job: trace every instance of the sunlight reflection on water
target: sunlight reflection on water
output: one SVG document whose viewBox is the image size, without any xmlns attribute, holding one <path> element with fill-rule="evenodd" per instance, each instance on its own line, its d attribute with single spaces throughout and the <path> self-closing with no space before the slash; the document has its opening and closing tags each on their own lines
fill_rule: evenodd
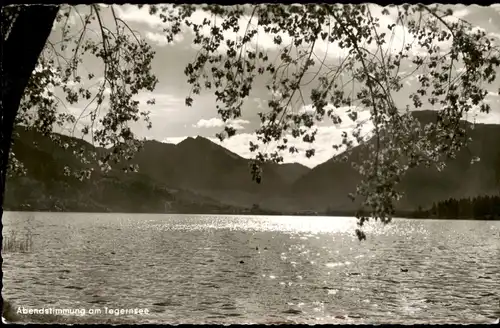
<svg viewBox="0 0 500 328">
<path fill-rule="evenodd" d="M 353 232 L 357 225 L 354 218 L 235 216 L 50 213 L 22 213 L 8 212 L 4 217 L 4 236 L 11 229 L 23 229 L 27 224 L 39 233 L 34 239 L 35 249 L 33 253 L 20 254 L 4 253 L 4 297 L 16 304 L 27 306 L 51 305 L 74 307 L 80 306 L 147 307 L 153 312 L 148 316 L 139 318 L 127 317 L 109 318 L 115 322 L 186 323 L 261 323 L 280 322 L 313 323 L 415 323 L 491 322 L 499 314 L 500 262 L 498 237 L 500 222 L 409 220 L 397 220 L 386 226 L 371 222 L 364 227 L 369 239 L 360 243 Z"/>
</svg>

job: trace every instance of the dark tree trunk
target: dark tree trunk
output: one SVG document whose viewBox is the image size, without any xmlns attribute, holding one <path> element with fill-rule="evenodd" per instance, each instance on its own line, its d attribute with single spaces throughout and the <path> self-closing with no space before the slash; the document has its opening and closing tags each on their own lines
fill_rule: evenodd
<svg viewBox="0 0 500 328">
<path fill-rule="evenodd" d="M 6 38 L 6 23 L 8 19 L 3 10 L 1 15 L 2 37 L 0 41 L 0 47 L 1 65 L 0 69 L 1 79 L 0 125 L 0 187 L 1 191 L 0 208 L 0 235 L 4 229 L 1 220 L 3 216 L 3 208 L 7 170 L 14 120 L 17 114 L 24 91 L 52 29 L 53 24 L 60 6 L 50 5 L 26 5 L 21 8 L 17 17 L 13 22 L 9 33 Z"/>
</svg>

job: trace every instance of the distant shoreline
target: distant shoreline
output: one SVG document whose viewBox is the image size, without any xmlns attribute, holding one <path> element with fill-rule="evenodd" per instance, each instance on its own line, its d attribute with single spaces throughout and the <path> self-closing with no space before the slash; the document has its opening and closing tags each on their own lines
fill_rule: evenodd
<svg viewBox="0 0 500 328">
<path fill-rule="evenodd" d="M 355 218 L 356 216 L 354 213 L 350 212 L 331 214 L 319 213 L 314 214 L 302 213 L 230 213 L 226 212 L 216 213 L 211 212 L 203 213 L 179 212 L 115 212 L 109 211 L 105 212 L 101 211 L 62 211 L 40 210 L 24 210 L 20 209 L 18 210 L 4 209 L 4 212 L 19 212 L 34 213 L 38 212 L 43 213 L 79 213 L 84 214 L 88 213 L 115 214 L 146 214 L 169 215 L 227 215 L 250 216 L 286 216 L 309 217 L 321 217 L 344 218 L 348 217 Z M 447 220 L 470 221 L 500 221 L 500 216 L 489 218 L 474 218 L 456 217 L 450 218 L 428 217 L 424 217 L 412 215 L 405 213 L 397 213 L 392 219 L 410 219 L 433 220 L 441 220 L 445 221 Z"/>
</svg>

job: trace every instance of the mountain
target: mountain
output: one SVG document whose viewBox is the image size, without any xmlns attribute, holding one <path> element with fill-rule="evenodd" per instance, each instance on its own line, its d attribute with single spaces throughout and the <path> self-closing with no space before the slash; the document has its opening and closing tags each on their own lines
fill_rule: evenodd
<svg viewBox="0 0 500 328">
<path fill-rule="evenodd" d="M 125 163 L 114 165 L 111 172 L 104 174 L 98 171 L 96 163 L 87 164 L 97 169 L 90 180 L 79 181 L 63 175 L 64 166 L 77 167 L 84 165 L 73 156 L 71 149 L 65 150 L 41 134 L 18 127 L 19 136 L 13 144 L 13 152 L 26 166 L 28 173 L 26 177 L 8 178 L 5 206 L 9 209 L 20 209 L 23 204 L 29 204 L 32 209 L 44 210 L 57 208 L 74 211 L 163 212 L 192 213 L 226 213 L 256 211 L 290 213 L 304 211 L 323 213 L 327 211 L 351 212 L 359 208 L 347 196 L 349 192 L 354 192 L 360 180 L 358 173 L 351 167 L 351 162 L 356 161 L 368 150 L 365 144 L 352 149 L 347 162 L 342 162 L 332 159 L 312 169 L 296 163 L 279 165 L 272 163 L 263 163 L 263 178 L 260 184 L 252 181 L 248 160 L 203 137 L 188 138 L 175 145 L 152 140 L 147 141 L 131 162 L 140 165 L 139 173 L 124 173 L 121 169 Z M 470 123 L 463 122 L 468 128 L 473 141 L 468 148 L 461 151 L 456 159 L 449 162 L 442 173 L 433 168 L 418 167 L 409 171 L 398 188 L 406 195 L 396 206 L 398 210 L 405 211 L 415 210 L 419 207 L 428 208 L 434 203 L 451 198 L 457 199 L 498 193 L 495 168 L 500 155 L 500 125 L 477 124 L 472 131 Z M 413 113 L 422 123 L 436 120 L 436 112 L 423 111 Z M 84 141 L 66 136 L 59 136 L 65 141 L 75 141 L 79 147 L 91 149 L 92 145 Z M 481 160 L 471 165 L 471 156 L 479 156 Z M 110 151 L 98 148 L 99 152 Z"/>
<path fill-rule="evenodd" d="M 278 175 L 280 175 L 283 180 L 287 183 L 291 184 L 298 180 L 301 177 L 311 170 L 311 169 L 301 164 L 297 163 L 284 163 L 279 166 L 279 169 L 276 170 Z"/>
<path fill-rule="evenodd" d="M 434 168 L 418 167 L 410 170 L 402 180 L 399 189 L 405 193 L 405 197 L 396 204 L 397 209 L 404 210 L 415 209 L 419 206 L 428 207 L 434 202 L 450 198 L 472 197 L 484 194 L 498 193 L 499 188 L 495 181 L 495 171 L 496 159 L 500 151 L 500 125 L 476 124 L 475 128 L 471 129 L 471 123 L 464 122 L 473 141 L 467 148 L 460 151 L 456 159 L 448 161 L 445 169 L 441 173 Z M 360 146 L 354 148 L 346 163 L 330 160 L 316 167 L 296 181 L 292 187 L 292 198 L 302 200 L 301 206 L 311 210 L 322 211 L 328 208 L 339 210 L 355 210 L 358 206 L 347 198 L 347 193 L 355 191 L 360 179 L 359 175 L 351 166 L 351 161 L 358 161 L 361 153 L 366 152 L 366 147 Z M 421 111 L 413 113 L 420 122 L 427 123 L 436 120 L 437 116 L 435 111 Z M 472 156 L 479 156 L 481 161 L 471 164 Z"/>
<path fill-rule="evenodd" d="M 311 169 L 296 163 L 279 165 L 272 163 L 263 164 L 263 178 L 260 184 L 256 183 L 252 178 L 248 160 L 203 137 L 190 137 L 175 145 L 162 143 L 155 141 L 147 141 L 142 150 L 138 152 L 132 161 L 140 166 L 141 172 L 146 172 L 154 180 L 172 187 L 186 189 L 195 191 L 199 194 L 215 198 L 225 203 L 237 206 L 250 206 L 261 203 L 273 195 L 285 193 L 292 183 Z"/>
<path fill-rule="evenodd" d="M 188 203 L 192 208 L 196 204 L 210 204 L 219 208 L 232 206 L 234 211 L 247 209 L 259 204 L 273 193 L 283 193 L 293 182 L 310 169 L 298 164 L 265 164 L 264 169 L 265 182 L 258 184 L 251 179 L 249 161 L 235 154 L 203 137 L 189 138 L 176 145 L 151 141 L 147 141 L 131 162 L 140 165 L 140 173 L 123 173 L 121 169 L 125 163 L 112 165 L 113 169 L 108 175 L 100 173 L 96 164 L 88 164 L 96 169 L 91 180 L 82 182 L 63 176 L 64 166 L 83 168 L 82 163 L 77 160 L 70 150 L 65 150 L 46 137 L 34 131 L 18 127 L 16 130 L 19 136 L 13 143 L 13 152 L 25 165 L 29 174 L 25 177 L 10 178 L 7 183 L 7 193 L 6 204 L 17 209 L 24 200 L 42 207 L 41 203 L 50 203 L 61 199 L 72 204 L 69 208 L 75 208 L 76 204 L 70 199 L 87 199 L 81 204 L 92 203 L 91 207 L 121 211 L 146 211 L 151 210 L 162 211 L 166 203 L 162 199 L 169 202 L 175 198 L 174 205 Z M 82 140 L 60 135 L 64 141 L 77 141 L 77 147 L 92 148 L 92 145 Z M 100 152 L 107 151 L 99 148 Z"/>
<path fill-rule="evenodd" d="M 204 197 L 188 191 L 170 189 L 152 180 L 150 176 L 142 173 L 126 174 L 116 170 L 108 174 L 98 173 L 96 164 L 88 164 L 96 169 L 96 174 L 89 180 L 80 181 L 74 178 L 64 176 L 64 166 L 69 166 L 76 169 L 85 167 L 71 152 L 60 147 L 49 138 L 33 130 L 27 130 L 20 126 L 15 129 L 20 136 L 14 140 L 12 150 L 24 165 L 27 171 L 27 176 L 16 176 L 8 178 L 6 186 L 6 196 L 4 206 L 6 210 L 23 210 L 23 209 L 56 211 L 61 210 L 75 211 L 124 212 L 143 212 L 210 213 L 229 212 L 238 210 L 209 198 Z M 76 148 L 95 149 L 92 145 L 82 140 L 62 135 L 57 135 L 65 142 L 76 141 Z"/>
</svg>

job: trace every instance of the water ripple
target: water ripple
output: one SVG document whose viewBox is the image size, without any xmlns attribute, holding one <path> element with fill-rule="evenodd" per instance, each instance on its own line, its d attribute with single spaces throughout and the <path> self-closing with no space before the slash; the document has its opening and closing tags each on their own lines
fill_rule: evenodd
<svg viewBox="0 0 500 328">
<path fill-rule="evenodd" d="M 4 235 L 11 229 L 23 229 L 28 215 L 34 215 L 30 223 L 39 233 L 34 237 L 35 251 L 27 254 L 3 254 L 4 284 L 3 297 L 17 305 L 29 307 L 49 306 L 71 307 L 149 308 L 150 314 L 142 316 L 101 316 L 106 322 L 177 323 L 301 323 L 368 324 L 391 323 L 489 323 L 499 316 L 500 264 L 498 233 L 500 229 L 500 222 L 409 220 L 395 220 L 387 226 L 372 224 L 367 226 L 368 239 L 361 244 L 353 233 L 357 223 L 351 218 L 236 216 L 217 216 L 38 213 L 34 214 L 8 212 L 4 217 Z"/>
</svg>

